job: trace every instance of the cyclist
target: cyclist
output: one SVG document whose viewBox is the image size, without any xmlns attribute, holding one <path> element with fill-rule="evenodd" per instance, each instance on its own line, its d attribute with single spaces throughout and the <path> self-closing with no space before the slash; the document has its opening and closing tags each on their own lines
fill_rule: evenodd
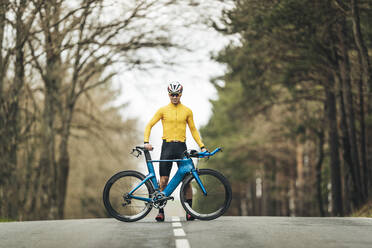
<svg viewBox="0 0 372 248">
<path fill-rule="evenodd" d="M 182 95 L 183 87 L 179 82 L 171 82 L 168 86 L 168 93 L 170 100 L 169 104 L 160 108 L 146 126 L 144 134 L 144 138 L 145 148 L 149 150 L 153 149 L 152 145 L 148 143 L 152 127 L 160 120 L 162 120 L 163 132 L 163 142 L 161 152 L 161 160 L 181 159 L 183 152 L 187 149 L 185 141 L 186 139 L 186 125 L 187 123 L 194 139 L 202 150 L 202 152 L 207 151 L 194 124 L 192 110 L 180 103 L 180 99 Z M 170 173 L 172 166 L 172 162 L 160 162 L 159 168 L 160 178 L 160 189 L 162 192 L 168 183 Z M 192 206 L 192 189 L 190 184 L 186 191 L 186 198 L 189 205 Z M 157 222 L 164 221 L 165 217 L 163 209 L 159 209 L 159 213 L 156 217 Z M 186 220 L 194 220 L 194 218 L 189 214 L 186 215 Z"/>
</svg>

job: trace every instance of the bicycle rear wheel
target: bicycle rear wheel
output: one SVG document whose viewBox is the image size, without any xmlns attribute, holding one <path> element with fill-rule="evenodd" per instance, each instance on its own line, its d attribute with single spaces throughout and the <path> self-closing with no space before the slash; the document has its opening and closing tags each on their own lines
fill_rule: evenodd
<svg viewBox="0 0 372 248">
<path fill-rule="evenodd" d="M 144 201 L 126 197 L 129 192 L 138 185 L 145 179 L 144 175 L 136 171 L 123 171 L 116 174 L 109 179 L 106 184 L 103 193 L 103 199 L 105 207 L 109 214 L 113 217 L 121 221 L 130 222 L 139 220 L 143 218 L 151 211 L 152 207 L 151 205 Z M 152 184 L 148 181 L 135 191 L 132 195 L 140 197 L 149 198 L 154 191 Z"/>
<path fill-rule="evenodd" d="M 188 175 L 183 181 L 180 192 L 181 203 L 186 212 L 190 214 L 194 217 L 198 219 L 205 220 L 211 220 L 217 218 L 225 213 L 229 207 L 231 202 L 232 197 L 232 193 L 230 184 L 226 178 L 220 173 L 216 171 L 209 169 L 199 169 L 198 174 L 207 192 L 207 195 L 204 194 L 201 188 L 192 174 Z M 190 192 L 187 192 L 187 188 L 191 186 L 188 185 L 191 185 L 192 191 L 192 206 L 186 201 L 191 197 Z"/>
</svg>

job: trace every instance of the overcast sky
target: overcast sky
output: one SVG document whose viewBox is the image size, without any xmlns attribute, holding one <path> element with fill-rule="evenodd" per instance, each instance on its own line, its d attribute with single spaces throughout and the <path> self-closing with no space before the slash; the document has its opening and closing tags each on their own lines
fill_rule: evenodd
<svg viewBox="0 0 372 248">
<path fill-rule="evenodd" d="M 113 79 L 115 84 L 121 86 L 122 92 L 119 102 L 122 103 L 126 102 L 130 105 L 123 112 L 124 118 L 131 117 L 138 118 L 139 122 L 140 139 L 143 140 L 143 132 L 147 123 L 159 108 L 169 103 L 169 99 L 167 93 L 167 86 L 170 81 L 178 81 L 184 86 L 184 90 L 181 102 L 193 111 L 195 123 L 198 129 L 202 126 L 206 125 L 211 115 L 211 105 L 209 99 L 217 99 L 217 92 L 210 82 L 211 78 L 218 76 L 223 75 L 226 69 L 225 66 L 217 63 L 211 59 L 211 54 L 215 54 L 228 44 L 232 37 L 225 37 L 211 28 L 201 27 L 192 27 L 194 28 L 180 29 L 175 30 L 173 35 L 185 40 L 191 45 L 194 50 L 190 52 L 174 50 L 172 56 L 177 61 L 178 65 L 172 67 L 166 66 L 149 70 L 145 72 L 138 71 L 126 72 L 121 73 Z M 155 146 L 154 155 L 160 154 L 162 131 L 162 126 L 160 121 L 153 127 L 150 138 L 150 142 Z M 189 149 L 194 149 L 198 148 L 187 128 L 187 144 Z M 215 8 L 208 7 L 215 19 L 216 19 L 220 12 Z M 224 6 L 219 5 L 220 9 Z"/>
</svg>

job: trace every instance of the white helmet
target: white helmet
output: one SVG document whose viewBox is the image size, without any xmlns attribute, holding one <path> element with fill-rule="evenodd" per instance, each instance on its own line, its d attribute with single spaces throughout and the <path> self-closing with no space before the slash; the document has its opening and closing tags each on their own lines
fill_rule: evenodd
<svg viewBox="0 0 372 248">
<path fill-rule="evenodd" d="M 180 94 L 182 93 L 183 89 L 183 87 L 179 82 L 175 81 L 176 82 L 171 82 L 168 86 L 168 93 L 171 94 L 175 93 Z"/>
</svg>

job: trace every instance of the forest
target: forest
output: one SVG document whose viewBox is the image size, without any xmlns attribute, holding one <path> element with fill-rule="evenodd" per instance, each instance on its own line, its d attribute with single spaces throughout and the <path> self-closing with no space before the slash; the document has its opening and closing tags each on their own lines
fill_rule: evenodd
<svg viewBox="0 0 372 248">
<path fill-rule="evenodd" d="M 193 4 L 175 0 L 135 0 L 131 1 L 101 0 L 1 0 L 0 5 L 0 220 L 25 220 L 102 217 L 108 217 L 102 202 L 102 191 L 106 180 L 117 171 L 136 167 L 136 162 L 128 155 L 133 146 L 142 142 L 137 119 L 123 118 L 122 113 L 128 108 L 126 104 L 116 104 L 124 83 L 136 84 L 133 82 L 123 82 L 119 85 L 112 83 L 116 75 L 136 70 L 147 70 L 151 67 L 175 63 L 167 57 L 166 51 L 170 49 L 188 49 L 184 45 L 171 37 L 170 30 L 175 28 L 175 24 L 165 22 L 162 18 L 166 15 L 173 20 L 178 13 L 172 12 L 172 8 L 194 9 Z M 190 25 L 194 20 L 187 21 L 179 16 L 184 26 Z"/>
<path fill-rule="evenodd" d="M 372 200 L 372 84 L 370 59 L 372 44 L 372 0 L 188 0 L 133 0 L 129 1 L 103 0 L 1 0 L 0 5 L 0 219 L 23 220 L 107 217 L 101 198 L 104 181 L 119 169 L 135 169 L 136 161 L 130 158 L 128 151 L 141 140 L 143 130 L 138 130 L 138 119 L 123 118 L 122 113 L 128 105 L 114 105 L 122 89 L 112 81 L 120 73 L 178 64 L 166 52 L 172 50 L 193 51 L 178 37 L 172 37 L 170 30 L 193 26 L 198 23 L 225 36 L 238 37 L 216 54 L 211 54 L 213 59 L 226 67 L 226 71 L 210 80 L 219 95 L 212 102 L 212 114 L 208 124 L 199 130 L 207 148 L 224 147 L 224 152 L 205 162 L 200 162 L 199 166 L 217 169 L 228 177 L 233 189 L 233 200 L 227 215 L 328 216 L 348 216 Z M 200 6 L 202 2 L 228 6 L 217 16 L 208 16 Z M 192 13 L 200 18 L 184 17 L 183 13 Z"/>
<path fill-rule="evenodd" d="M 372 88 L 370 56 L 372 45 L 372 2 L 368 0 L 234 0 L 235 8 L 224 11 L 222 18 L 214 23 L 213 27 L 221 33 L 239 35 L 239 42 L 232 43 L 213 57 L 228 67 L 227 72 L 221 77 L 214 78 L 213 82 L 218 91 L 218 99 L 213 101 L 213 114 L 209 122 L 201 131 L 205 143 L 212 147 L 223 145 L 225 149 L 224 155 L 201 165 L 208 167 L 214 166 L 228 175 L 233 188 L 234 199 L 228 214 L 235 215 L 314 216 L 348 216 L 369 202 L 372 192 Z"/>
</svg>

